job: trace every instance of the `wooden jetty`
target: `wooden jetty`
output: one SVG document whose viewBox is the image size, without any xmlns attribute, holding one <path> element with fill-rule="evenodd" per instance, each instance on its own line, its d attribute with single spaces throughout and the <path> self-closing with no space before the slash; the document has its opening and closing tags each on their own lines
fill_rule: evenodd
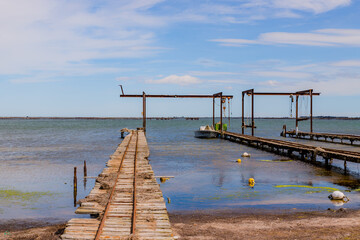
<svg viewBox="0 0 360 240">
<path fill-rule="evenodd" d="M 223 131 L 222 136 L 225 139 L 232 141 L 241 143 L 267 151 L 276 153 L 276 154 L 289 156 L 290 157 L 295 157 L 304 160 L 314 161 L 315 163 L 317 157 L 322 157 L 325 161 L 326 165 L 334 159 L 340 160 L 344 161 L 344 167 L 346 171 L 346 163 L 349 162 L 360 163 L 360 152 L 348 151 L 336 149 L 324 148 L 313 146 L 287 141 L 278 140 L 252 136 L 229 132 Z M 218 135 L 221 135 L 220 131 Z"/>
<path fill-rule="evenodd" d="M 360 143 L 360 135 L 342 134 L 324 133 L 306 132 L 298 131 L 298 133 L 297 134 L 295 130 L 291 131 L 286 131 L 286 130 L 281 133 L 281 135 L 285 137 L 287 136 L 295 138 L 298 138 L 312 140 L 323 141 L 337 143 L 345 144 L 349 144 L 353 145 L 356 142 Z M 335 140 L 336 142 L 333 141 Z"/>
<path fill-rule="evenodd" d="M 63 234 L 60 239 L 149 239 L 173 239 L 172 231 L 163 196 L 159 185 L 154 177 L 154 173 L 148 160 L 149 151 L 144 131 L 138 130 L 130 133 L 123 141 L 107 163 L 107 166 L 98 177 L 94 187 L 86 199 L 81 204 L 75 213 L 84 214 L 89 214 L 95 218 L 74 218 L 69 221 Z"/>
</svg>

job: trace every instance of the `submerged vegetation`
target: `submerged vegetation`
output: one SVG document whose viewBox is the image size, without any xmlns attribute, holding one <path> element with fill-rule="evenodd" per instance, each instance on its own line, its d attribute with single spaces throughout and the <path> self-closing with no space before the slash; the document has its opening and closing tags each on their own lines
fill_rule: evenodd
<svg viewBox="0 0 360 240">
<path fill-rule="evenodd" d="M 308 191 L 305 193 L 319 193 L 323 191 L 333 192 L 334 191 L 339 191 L 339 189 L 330 187 L 317 187 L 305 185 L 277 185 L 274 187 L 279 188 L 297 188 L 314 189 L 318 189 L 315 191 Z"/>
<path fill-rule="evenodd" d="M 47 192 L 39 192 L 35 191 L 31 192 L 25 192 L 17 190 L 9 189 L 0 189 L 0 201 L 8 201 L 12 203 L 19 203 L 23 205 L 25 205 L 28 203 L 33 203 L 38 201 L 41 197 L 46 196 L 51 196 L 55 193 Z"/>
</svg>

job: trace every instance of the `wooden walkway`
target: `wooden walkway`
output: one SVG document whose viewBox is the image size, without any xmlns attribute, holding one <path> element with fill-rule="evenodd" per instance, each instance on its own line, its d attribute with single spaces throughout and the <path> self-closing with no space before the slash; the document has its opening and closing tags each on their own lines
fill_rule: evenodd
<svg viewBox="0 0 360 240">
<path fill-rule="evenodd" d="M 159 185 L 155 180 L 154 173 L 147 159 L 149 155 L 149 151 L 145 135 L 143 131 L 139 130 L 130 133 L 119 146 L 108 162 L 107 166 L 99 176 L 93 189 L 85 200 L 77 210 L 76 213 L 91 214 L 98 218 L 76 218 L 72 219 L 68 222 L 64 233 L 61 237 L 63 239 L 156 239 L 173 239 L 171 227 L 165 203 Z M 106 188 L 103 180 L 107 178 L 114 179 L 110 187 Z M 105 205 L 98 200 L 106 196 L 108 200 Z"/>
<path fill-rule="evenodd" d="M 257 137 L 235 133 L 229 132 L 223 132 L 223 138 L 228 140 L 246 144 L 250 146 L 254 147 L 281 155 L 285 155 L 291 157 L 297 157 L 302 160 L 306 160 L 315 161 L 317 157 L 321 157 L 325 159 L 325 163 L 327 164 L 334 159 L 340 160 L 344 161 L 344 166 L 346 171 L 346 161 L 351 162 L 360 163 L 360 152 L 349 151 L 311 146 L 303 144 L 287 141 Z M 297 155 L 293 154 L 297 152 Z"/>
<path fill-rule="evenodd" d="M 355 141 L 356 142 L 360 143 L 360 136 L 356 135 L 344 134 L 321 133 L 317 133 L 311 132 L 313 133 L 307 132 L 303 132 L 299 131 L 297 135 L 295 131 L 286 131 L 286 134 L 282 133 L 282 136 L 286 137 L 287 136 L 298 138 L 313 140 L 321 141 L 334 142 L 334 139 L 338 141 L 334 143 L 349 144 L 353 145 Z"/>
</svg>

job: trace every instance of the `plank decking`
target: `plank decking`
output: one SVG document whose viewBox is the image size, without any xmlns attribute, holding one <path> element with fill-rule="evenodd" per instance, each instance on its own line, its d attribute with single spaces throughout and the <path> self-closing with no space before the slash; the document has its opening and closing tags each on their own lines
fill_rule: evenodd
<svg viewBox="0 0 360 240">
<path fill-rule="evenodd" d="M 299 159 L 304 160 L 308 159 L 312 161 L 316 161 L 316 157 L 319 156 L 325 159 L 327 165 L 329 160 L 335 159 L 344 161 L 344 165 L 346 169 L 346 163 L 347 161 L 356 163 L 360 163 L 360 152 L 350 151 L 328 148 L 324 148 L 302 144 L 294 142 L 278 140 L 252 136 L 229 132 L 223 132 L 223 138 L 231 141 L 235 141 L 241 143 L 246 143 L 247 145 L 262 149 L 268 151 L 273 152 L 280 155 L 286 155 L 290 157 L 294 157 L 293 153 L 297 152 Z"/>
<path fill-rule="evenodd" d="M 70 239 L 127 239 L 131 238 L 138 239 L 173 239 L 171 227 L 165 203 L 159 185 L 155 180 L 154 173 L 147 159 L 149 155 L 149 151 L 145 135 L 143 131 L 139 130 L 130 133 L 119 146 L 108 162 L 107 166 L 99 176 L 99 178 L 105 178 L 109 176 L 115 176 L 111 189 L 102 189 L 102 185 L 101 181 L 97 181 L 88 198 L 96 200 L 98 196 L 109 195 L 106 207 L 94 201 L 83 202 L 80 207 L 76 210 L 76 213 L 99 215 L 97 219 L 77 218 L 71 219 L 67 224 L 65 231 L 61 238 L 65 240 Z"/>
<path fill-rule="evenodd" d="M 337 143 L 345 144 L 349 144 L 353 145 L 356 141 L 358 145 L 360 141 L 360 137 L 359 135 L 345 134 L 322 133 L 309 132 L 305 132 L 299 131 L 296 134 L 296 131 L 285 131 L 285 136 L 283 132 L 282 134 L 285 138 L 287 134 L 289 137 L 299 138 L 313 140 L 330 142 Z M 333 140 L 338 140 L 336 141 Z"/>
</svg>

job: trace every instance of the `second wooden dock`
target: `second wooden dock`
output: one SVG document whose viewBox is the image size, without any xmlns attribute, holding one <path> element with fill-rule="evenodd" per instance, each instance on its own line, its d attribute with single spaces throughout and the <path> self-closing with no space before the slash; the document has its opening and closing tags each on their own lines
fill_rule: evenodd
<svg viewBox="0 0 360 240">
<path fill-rule="evenodd" d="M 281 135 L 285 137 L 288 136 L 296 138 L 299 138 L 313 140 L 330 142 L 335 143 L 347 144 L 351 144 L 352 145 L 356 143 L 359 144 L 360 142 L 360 136 L 356 135 L 348 134 L 342 134 L 324 133 L 306 132 L 298 131 L 296 134 L 296 131 L 285 131 L 285 135 L 282 131 Z"/>
<path fill-rule="evenodd" d="M 223 132 L 223 138 L 232 141 L 246 144 L 250 146 L 258 148 L 266 151 L 273 152 L 280 155 L 285 155 L 291 157 L 296 157 L 302 160 L 306 160 L 315 161 L 317 157 L 322 157 L 325 161 L 326 165 L 334 159 L 341 160 L 344 162 L 344 167 L 346 171 L 346 163 L 349 162 L 360 163 L 360 152 L 340 150 L 338 149 L 323 148 L 287 141 L 278 140 L 252 136 L 229 132 Z M 297 155 L 293 154 L 297 153 Z"/>
</svg>

